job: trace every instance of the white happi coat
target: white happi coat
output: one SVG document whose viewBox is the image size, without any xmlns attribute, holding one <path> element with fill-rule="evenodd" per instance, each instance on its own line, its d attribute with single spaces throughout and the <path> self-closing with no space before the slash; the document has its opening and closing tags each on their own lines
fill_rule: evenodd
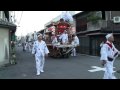
<svg viewBox="0 0 120 90">
<path fill-rule="evenodd" d="M 40 43 L 37 39 L 37 41 L 35 41 L 33 46 L 32 53 L 33 54 L 35 54 L 36 65 L 37 73 L 38 75 L 41 71 L 42 70 L 43 71 L 45 60 L 44 56 L 46 56 L 44 55 L 49 53 L 48 47 L 47 49 L 46 43 L 42 40 Z"/>
<path fill-rule="evenodd" d="M 58 38 L 62 40 L 62 43 L 67 43 L 68 41 L 68 34 L 63 33 L 63 34 Z"/>
<path fill-rule="evenodd" d="M 77 36 L 75 36 L 75 38 L 72 42 L 71 44 L 76 46 L 74 47 L 79 46 L 80 42 L 79 44 L 79 40 Z"/>
<path fill-rule="evenodd" d="M 77 36 L 75 36 L 75 38 L 72 42 L 71 44 L 75 46 L 76 47 L 79 46 L 79 40 Z M 70 55 L 75 56 L 76 56 L 76 48 L 75 48 L 72 50 L 72 54 Z"/>
<path fill-rule="evenodd" d="M 41 42 L 37 41 L 35 41 L 33 46 L 32 53 L 33 55 L 34 53 L 36 57 L 38 57 L 43 56 L 44 58 L 45 54 L 48 54 L 49 52 L 48 47 L 47 49 L 46 43 L 42 40 Z"/>
<path fill-rule="evenodd" d="M 52 44 L 54 44 L 58 42 L 57 40 L 57 36 L 56 38 L 55 36 L 52 42 Z"/>
<path fill-rule="evenodd" d="M 106 43 L 104 44 L 103 45 L 101 49 L 101 53 L 100 51 L 101 55 L 100 61 L 101 60 L 106 60 L 107 64 L 106 62 L 105 67 L 106 71 L 105 71 L 103 79 L 116 79 L 116 78 L 113 73 L 113 63 L 116 58 L 117 57 L 119 53 L 118 51 L 113 44 L 112 42 L 112 48 L 108 45 Z M 108 57 L 113 58 L 113 61 L 108 61 Z M 114 54 L 118 52 L 118 53 L 115 57 L 114 55 L 116 55 Z M 108 40 L 107 43 L 110 43 Z"/>
<path fill-rule="evenodd" d="M 38 33 L 34 32 L 34 39 L 36 42 L 37 38 L 37 34 Z"/>
</svg>

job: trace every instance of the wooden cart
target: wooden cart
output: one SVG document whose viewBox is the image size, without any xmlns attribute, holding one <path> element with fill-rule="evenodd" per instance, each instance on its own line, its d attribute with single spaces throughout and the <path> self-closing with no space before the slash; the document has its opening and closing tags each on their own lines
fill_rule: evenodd
<svg viewBox="0 0 120 90">
<path fill-rule="evenodd" d="M 47 44 L 48 48 L 50 52 L 49 55 L 50 57 L 59 58 L 69 58 L 69 56 L 70 56 L 72 51 L 74 48 L 74 46 L 72 45 L 57 45 Z"/>
<path fill-rule="evenodd" d="M 59 19 L 61 20 L 59 21 L 55 23 L 55 22 L 50 24 L 48 29 L 46 31 L 48 30 L 48 32 L 45 32 L 46 38 L 46 40 L 45 40 L 47 44 L 47 46 L 49 50 L 50 51 L 49 56 L 56 58 L 60 58 L 67 57 L 67 59 L 70 55 L 72 50 L 73 50 L 74 46 L 70 44 L 66 45 L 61 45 L 63 44 L 57 45 L 53 45 L 52 42 L 51 38 L 52 39 L 51 37 L 53 32 L 57 38 L 58 39 L 61 33 L 64 33 L 62 32 L 67 31 L 68 32 L 69 42 L 70 43 L 72 39 L 71 34 L 70 30 L 71 32 L 71 27 L 72 27 L 70 23 L 63 20 L 64 19 Z M 54 25 L 54 29 L 53 27 Z"/>
</svg>

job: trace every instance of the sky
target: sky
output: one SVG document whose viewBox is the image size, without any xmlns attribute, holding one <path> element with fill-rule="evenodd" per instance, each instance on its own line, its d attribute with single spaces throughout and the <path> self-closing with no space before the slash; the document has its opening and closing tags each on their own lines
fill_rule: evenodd
<svg viewBox="0 0 120 90">
<path fill-rule="evenodd" d="M 28 34 L 29 33 L 31 33 L 35 31 L 39 31 L 43 29 L 44 29 L 44 25 L 56 17 L 62 13 L 62 11 L 15 11 L 15 17 L 17 22 L 16 23 L 18 27 L 17 28 L 16 35 L 18 36 L 22 36 L 20 35 L 24 36 Z M 81 11 L 75 11 L 75 13 L 79 13 Z"/>
</svg>

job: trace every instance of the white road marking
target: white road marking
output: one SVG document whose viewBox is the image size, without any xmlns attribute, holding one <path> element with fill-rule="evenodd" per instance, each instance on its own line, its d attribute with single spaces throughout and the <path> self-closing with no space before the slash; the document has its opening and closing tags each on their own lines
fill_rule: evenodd
<svg viewBox="0 0 120 90">
<path fill-rule="evenodd" d="M 104 71 L 105 71 L 105 68 L 100 67 L 96 66 L 92 66 L 90 67 L 94 69 L 89 70 L 87 71 L 91 72 Z M 117 71 L 112 71 L 115 72 Z M 114 68 L 115 68 L 115 67 L 114 66 Z"/>
</svg>

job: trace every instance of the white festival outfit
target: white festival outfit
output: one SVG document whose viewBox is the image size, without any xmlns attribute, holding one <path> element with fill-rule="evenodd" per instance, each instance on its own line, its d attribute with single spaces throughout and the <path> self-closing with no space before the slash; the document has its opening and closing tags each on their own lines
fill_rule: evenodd
<svg viewBox="0 0 120 90">
<path fill-rule="evenodd" d="M 115 48 L 114 44 L 109 42 L 108 39 L 108 38 L 112 36 L 112 34 L 107 34 L 109 35 L 106 35 L 107 42 L 104 44 L 103 45 L 101 48 L 101 52 L 99 53 L 101 53 L 101 57 L 100 60 L 105 60 L 106 62 L 105 66 L 103 67 L 105 67 L 105 71 L 103 79 L 116 79 L 115 75 L 114 77 L 113 68 L 113 64 L 115 60 L 118 56 L 119 55 L 119 51 Z"/>
<path fill-rule="evenodd" d="M 36 66 L 37 71 L 37 75 L 39 75 L 41 71 L 42 73 L 43 71 L 45 60 L 45 54 L 48 54 L 49 52 L 49 51 L 46 44 L 42 39 L 40 43 L 37 39 L 37 41 L 35 41 L 32 49 L 32 54 L 35 54 Z M 38 35 L 38 37 L 39 37 L 39 36 Z"/>
</svg>

